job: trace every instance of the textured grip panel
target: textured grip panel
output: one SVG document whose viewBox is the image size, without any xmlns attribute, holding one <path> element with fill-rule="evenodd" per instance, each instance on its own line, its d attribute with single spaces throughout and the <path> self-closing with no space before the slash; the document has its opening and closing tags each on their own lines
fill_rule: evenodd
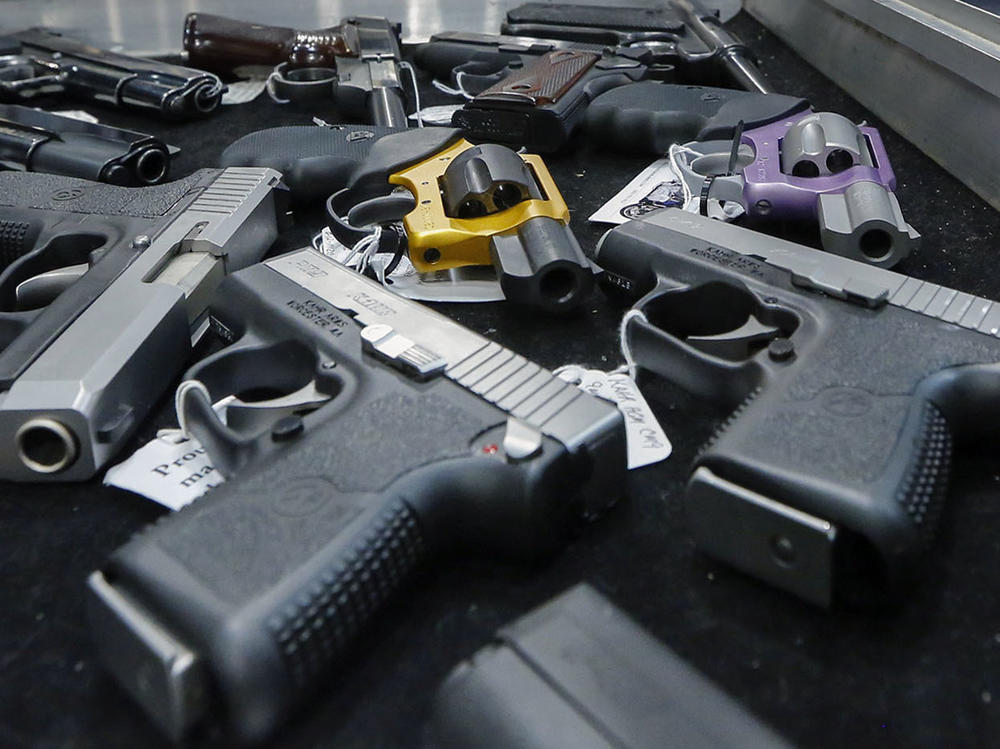
<svg viewBox="0 0 1000 749">
<path fill-rule="evenodd" d="M 220 166 L 269 167 L 281 172 L 294 200 L 301 202 L 314 199 L 323 199 L 345 187 L 358 164 L 366 159 L 373 145 L 384 136 L 399 131 L 395 128 L 367 125 L 338 125 L 333 127 L 295 126 L 272 128 L 257 131 L 240 138 L 225 149 L 220 158 Z"/>
<path fill-rule="evenodd" d="M 284 610 L 270 619 L 268 625 L 295 688 L 301 690 L 314 678 L 320 675 L 327 664 L 344 649 L 424 556 L 425 547 L 416 516 L 403 501 L 397 499 L 391 503 L 373 520 L 366 533 L 358 538 L 350 550 L 303 588 L 301 596 Z"/>
<path fill-rule="evenodd" d="M 535 62 L 524 69 L 520 75 L 512 76 L 489 88 L 475 98 L 474 102 L 497 100 L 524 99 L 537 106 L 557 101 L 585 73 L 597 62 L 599 56 L 593 53 L 574 50 L 557 50 L 543 55 Z"/>
<path fill-rule="evenodd" d="M 120 187 L 81 179 L 46 174 L 10 171 L 0 172 L 0 206 L 42 210 L 57 213 L 73 213 L 108 216 L 127 216 L 141 218 L 158 218 L 167 214 L 179 200 L 194 189 L 210 183 L 220 172 L 216 169 L 202 169 L 182 179 L 159 185 L 137 188 Z"/>
<path fill-rule="evenodd" d="M 31 248 L 26 242 L 26 238 L 31 225 L 26 222 L 0 219 L 0 272 L 20 257 Z"/>
<path fill-rule="evenodd" d="M 921 528 L 926 542 L 930 543 L 934 536 L 947 491 L 953 443 L 952 437 L 946 418 L 933 404 L 928 402 L 924 406 L 919 433 L 916 439 L 919 446 L 912 458 L 897 492 L 896 499 L 903 506 L 914 523 Z"/>
</svg>

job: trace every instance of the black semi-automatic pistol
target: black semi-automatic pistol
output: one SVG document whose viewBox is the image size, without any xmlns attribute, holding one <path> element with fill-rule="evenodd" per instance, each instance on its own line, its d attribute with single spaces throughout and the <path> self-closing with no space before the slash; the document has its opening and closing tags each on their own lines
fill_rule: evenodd
<svg viewBox="0 0 1000 749">
<path fill-rule="evenodd" d="M 996 434 L 997 420 L 983 416 L 995 412 L 1000 385 L 1000 303 L 669 207 L 614 228 L 603 237 L 596 256 L 610 287 L 638 301 L 625 323 L 625 337 L 638 365 L 735 410 L 697 457 L 686 492 L 686 507 L 696 540 L 713 556 L 822 606 L 838 599 L 861 604 L 897 599 L 934 535 L 945 498 L 954 443 L 961 438 L 983 439 Z"/>
<path fill-rule="evenodd" d="M 231 345 L 190 370 L 178 396 L 179 414 L 228 480 L 204 498 L 136 536 L 90 578 L 91 625 L 106 664 L 159 725 L 176 738 L 206 716 L 225 721 L 238 739 L 262 739 L 309 693 L 401 588 L 412 589 L 412 573 L 425 561 L 446 552 L 529 558 L 558 549 L 580 522 L 598 515 L 619 496 L 626 468 L 623 420 L 616 407 L 556 378 L 547 370 L 308 248 L 269 260 L 230 277 L 216 297 L 212 325 Z M 222 423 L 211 403 L 234 394 Z"/>
</svg>

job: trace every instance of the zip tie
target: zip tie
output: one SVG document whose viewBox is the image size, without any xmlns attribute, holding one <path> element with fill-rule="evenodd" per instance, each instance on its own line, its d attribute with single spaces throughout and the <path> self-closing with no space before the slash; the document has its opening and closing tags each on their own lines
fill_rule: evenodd
<svg viewBox="0 0 1000 749">
<path fill-rule="evenodd" d="M 684 209 L 687 210 L 687 205 L 694 198 L 693 193 L 684 177 L 683 171 L 679 165 L 679 160 L 680 154 L 684 153 L 692 155 L 697 155 L 696 151 L 684 145 L 674 143 L 669 147 L 668 154 L 670 160 L 670 164 L 681 184 L 684 198 Z"/>
<path fill-rule="evenodd" d="M 634 319 L 638 319 L 648 324 L 648 319 L 642 310 L 638 309 L 630 309 L 624 315 L 620 324 L 619 332 L 621 351 L 626 363 L 625 370 L 634 382 L 637 376 L 637 365 L 630 347 L 626 334 L 629 322 Z"/>
<path fill-rule="evenodd" d="M 444 93 L 455 96 L 460 96 L 470 101 L 474 96 L 467 91 L 462 82 L 462 78 L 467 75 L 464 71 L 460 71 L 455 74 L 456 87 L 449 86 L 441 81 L 436 79 L 432 80 L 432 85 L 438 90 Z"/>
<path fill-rule="evenodd" d="M 409 62 L 401 60 L 398 64 L 400 69 L 408 71 L 412 85 L 414 97 L 415 113 L 417 119 L 418 127 L 423 128 L 424 124 L 421 110 L 419 90 L 415 70 Z"/>
<path fill-rule="evenodd" d="M 197 390 L 204 394 L 205 398 L 211 402 L 210 396 L 206 386 L 200 380 L 185 380 L 179 384 L 175 394 L 175 411 L 179 427 L 179 431 L 185 438 L 190 438 L 191 436 L 184 413 L 183 405 L 190 391 Z"/>
<path fill-rule="evenodd" d="M 265 81 L 265 88 L 269 96 L 275 103 L 282 104 L 290 103 L 291 99 L 282 99 L 276 95 L 273 81 L 277 78 L 277 73 L 273 70 Z"/>
</svg>

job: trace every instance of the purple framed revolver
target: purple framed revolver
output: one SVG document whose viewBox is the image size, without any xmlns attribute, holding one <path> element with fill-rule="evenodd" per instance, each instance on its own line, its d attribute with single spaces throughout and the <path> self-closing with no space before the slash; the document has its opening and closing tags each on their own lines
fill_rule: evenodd
<svg viewBox="0 0 1000 749">
<path fill-rule="evenodd" d="M 823 249 L 882 267 L 891 267 L 909 255 L 919 242 L 919 235 L 904 219 L 894 192 L 897 182 L 880 135 L 875 128 L 857 125 L 836 113 L 807 111 L 740 133 L 738 149 L 730 140 L 691 142 L 675 150 L 674 162 L 692 193 L 701 196 L 701 213 L 707 213 L 707 200 L 738 201 L 750 216 L 761 219 L 818 221 Z"/>
</svg>

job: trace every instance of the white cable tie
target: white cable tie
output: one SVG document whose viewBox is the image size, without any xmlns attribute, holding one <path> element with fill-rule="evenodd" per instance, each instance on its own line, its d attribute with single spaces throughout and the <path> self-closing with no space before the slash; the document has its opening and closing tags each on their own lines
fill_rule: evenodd
<svg viewBox="0 0 1000 749">
<path fill-rule="evenodd" d="M 197 390 L 203 393 L 206 399 L 211 402 L 210 396 L 206 386 L 200 380 L 184 380 L 178 387 L 175 394 L 175 410 L 180 433 L 186 437 L 192 437 L 184 414 L 183 404 L 190 391 Z"/>
<path fill-rule="evenodd" d="M 286 104 L 290 102 L 290 99 L 282 99 L 276 95 L 273 80 L 278 77 L 276 72 L 272 71 L 266 80 L 265 84 L 265 88 L 269 96 L 275 103 L 282 104 Z"/>
<path fill-rule="evenodd" d="M 686 153 L 692 155 L 697 155 L 696 151 L 684 145 L 675 143 L 670 145 L 668 152 L 671 167 L 674 171 L 681 184 L 684 198 L 684 206 L 687 211 L 687 206 L 693 197 L 693 193 L 684 177 L 684 173 L 679 164 L 679 157 L 681 153 Z"/>
<path fill-rule="evenodd" d="M 406 61 L 401 61 L 398 66 L 409 73 L 414 96 L 415 114 L 417 118 L 418 127 L 422 128 L 424 125 L 421 108 L 419 90 L 416 73 L 412 65 Z"/>
<path fill-rule="evenodd" d="M 456 96 L 460 96 L 468 100 L 475 98 L 465 88 L 462 83 L 462 77 L 467 74 L 463 72 L 456 73 L 456 81 L 457 87 L 452 87 L 436 79 L 432 80 L 432 85 L 438 90 L 449 95 Z"/>
<path fill-rule="evenodd" d="M 642 310 L 638 309 L 630 309 L 624 314 L 619 328 L 619 332 L 621 351 L 626 363 L 627 372 L 634 382 L 637 376 L 637 366 L 626 335 L 627 327 L 629 323 L 632 319 L 638 319 L 648 324 L 648 320 Z"/>
</svg>

